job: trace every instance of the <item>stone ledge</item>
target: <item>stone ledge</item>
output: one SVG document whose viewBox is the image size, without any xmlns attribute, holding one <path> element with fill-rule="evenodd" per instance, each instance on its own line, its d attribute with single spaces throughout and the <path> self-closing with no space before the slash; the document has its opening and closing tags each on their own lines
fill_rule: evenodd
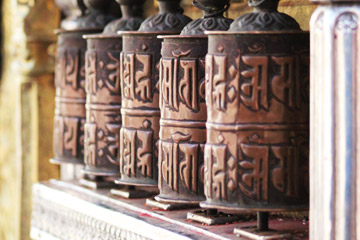
<svg viewBox="0 0 360 240">
<path fill-rule="evenodd" d="M 81 187 L 77 182 L 68 182 L 52 180 L 48 182 L 35 184 L 33 188 L 33 207 L 31 237 L 37 240 L 49 239 L 53 240 L 62 239 L 68 240 L 103 239 L 115 240 L 122 239 L 138 240 L 153 239 L 167 239 L 165 240 L 214 239 L 224 240 L 239 239 L 233 233 L 234 227 L 240 227 L 254 225 L 256 222 L 240 222 L 219 226 L 208 226 L 185 221 L 187 212 L 196 210 L 161 211 L 149 208 L 145 204 L 145 199 L 138 199 L 134 200 L 120 199 L 109 194 L 109 189 L 105 190 L 92 190 Z M 271 226 L 280 229 L 296 228 L 296 239 L 308 239 L 307 235 L 308 224 L 301 221 L 274 218 L 270 222 Z"/>
</svg>

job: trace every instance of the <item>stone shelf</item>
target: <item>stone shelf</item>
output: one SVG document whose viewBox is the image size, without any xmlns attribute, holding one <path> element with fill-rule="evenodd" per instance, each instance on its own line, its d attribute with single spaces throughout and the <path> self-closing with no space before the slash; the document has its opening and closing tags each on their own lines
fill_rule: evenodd
<svg viewBox="0 0 360 240">
<path fill-rule="evenodd" d="M 35 184 L 33 188 L 33 209 L 31 233 L 31 237 L 36 240 L 51 239 L 79 240 L 92 239 L 104 239 L 109 240 L 128 239 L 140 240 L 150 239 L 183 240 L 195 239 L 200 240 L 208 240 L 217 239 L 221 240 L 242 239 L 233 234 L 234 228 L 256 225 L 255 218 L 248 214 L 240 213 L 240 221 L 232 224 L 209 226 L 185 220 L 188 213 L 199 209 L 193 209 L 166 211 L 153 209 L 145 205 L 146 199 L 123 199 L 110 195 L 110 189 L 93 190 L 82 187 L 78 182 L 69 182 L 54 180 L 46 182 Z M 270 226 L 277 230 L 292 230 L 294 239 L 308 239 L 308 221 L 298 220 L 277 215 L 271 217 Z"/>
</svg>

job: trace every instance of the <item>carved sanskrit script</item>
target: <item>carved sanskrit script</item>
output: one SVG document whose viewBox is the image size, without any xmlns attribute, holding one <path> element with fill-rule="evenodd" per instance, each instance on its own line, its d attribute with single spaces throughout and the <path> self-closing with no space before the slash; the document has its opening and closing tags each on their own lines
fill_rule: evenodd
<svg viewBox="0 0 360 240">
<path fill-rule="evenodd" d="M 272 186 L 278 191 L 285 194 L 288 198 L 299 198 L 301 193 L 300 186 L 306 184 L 306 177 L 300 175 L 302 163 L 300 162 L 302 158 L 301 152 L 308 147 L 305 139 L 299 139 L 292 144 L 284 145 L 241 144 L 239 150 L 240 158 L 238 162 L 233 156 L 228 157 L 227 145 L 207 145 L 205 149 L 206 162 L 205 171 L 205 178 L 207 179 L 205 189 L 205 193 L 208 197 L 223 200 L 228 200 L 228 191 L 232 192 L 237 189 L 245 196 L 256 201 L 269 201 L 269 187 Z"/>
<path fill-rule="evenodd" d="M 207 144 L 205 148 L 205 164 L 207 164 L 205 167 L 205 178 L 207 179 L 205 189 L 205 195 L 210 198 L 222 199 L 227 200 L 226 187 L 226 165 L 225 161 L 226 157 L 226 145 L 217 145 L 211 146 Z"/>
<path fill-rule="evenodd" d="M 119 143 L 120 142 L 119 137 L 120 133 L 121 125 L 116 123 L 107 123 L 105 127 L 107 133 L 104 140 L 103 141 L 104 148 L 108 148 L 108 153 L 106 156 L 109 161 L 115 165 L 119 165 L 118 159 L 118 155 Z M 101 154 L 100 152 L 100 156 L 102 156 Z"/>
<path fill-rule="evenodd" d="M 85 64 L 86 72 L 86 92 L 89 94 L 95 95 L 99 90 L 105 86 L 111 94 L 116 95 L 120 95 L 120 70 L 119 61 L 116 56 L 118 53 L 107 52 L 106 55 L 108 59 L 106 59 L 107 65 L 106 63 L 106 67 L 101 60 L 97 59 L 97 55 L 96 52 L 89 52 L 89 50 L 86 54 L 86 60 Z M 107 72 L 107 76 L 103 78 L 98 76 L 97 75 L 97 67 L 100 69 L 100 72 Z M 97 61 L 99 64 L 97 65 Z"/>
<path fill-rule="evenodd" d="M 136 169 L 140 169 L 141 173 L 144 177 L 152 177 L 153 173 L 152 164 L 153 132 L 148 130 L 134 130 L 130 129 L 122 128 L 120 132 L 120 168 L 122 173 L 130 177 L 136 177 Z"/>
<path fill-rule="evenodd" d="M 61 157 L 63 156 L 65 151 L 70 152 L 72 157 L 77 157 L 80 153 L 78 151 L 80 145 L 83 138 L 83 136 L 80 136 L 85 121 L 78 118 L 69 117 L 65 117 L 55 116 L 55 133 L 54 135 L 55 141 L 54 143 L 58 150 L 57 150 Z"/>
<path fill-rule="evenodd" d="M 301 94 L 300 67 L 296 67 L 300 65 L 300 57 L 272 57 L 272 60 L 277 63 L 280 67 L 280 74 L 274 77 L 272 82 L 272 86 L 273 92 L 277 99 L 285 104 L 291 108 L 301 108 Z"/>
<path fill-rule="evenodd" d="M 96 64 L 96 52 L 87 52 L 86 55 L 85 67 L 86 71 L 86 82 L 85 80 L 86 85 L 85 87 L 87 94 L 92 94 L 92 95 L 96 94 L 97 90 L 97 83 Z"/>
<path fill-rule="evenodd" d="M 84 156 L 84 160 L 85 164 L 89 165 L 96 166 L 96 151 L 97 153 L 96 144 L 96 131 L 97 129 L 96 124 L 92 123 L 86 123 L 85 126 L 85 135 L 84 146 L 86 150 Z"/>
<path fill-rule="evenodd" d="M 106 68 L 109 73 L 107 80 L 105 82 L 106 85 L 109 90 L 112 94 L 116 95 L 120 94 L 120 62 L 118 58 L 118 52 L 107 52 L 107 55 L 109 59 L 108 63 L 106 66 Z"/>
<path fill-rule="evenodd" d="M 200 151 L 204 147 L 203 144 L 180 143 L 179 141 L 171 142 L 164 142 L 160 141 L 160 147 L 159 145 L 160 153 L 160 171 L 162 171 L 161 175 L 166 183 L 171 189 L 179 192 L 179 183 L 181 182 L 185 188 L 193 192 L 198 193 L 198 169 L 200 169 L 199 157 Z M 185 138 L 188 136 L 184 136 Z"/>
<path fill-rule="evenodd" d="M 85 152 L 84 160 L 87 165 L 96 166 L 96 158 L 105 156 L 107 160 L 111 163 L 115 165 L 119 165 L 117 158 L 118 151 L 119 145 L 119 133 L 121 126 L 115 123 L 107 123 L 104 130 L 96 126 L 96 123 L 85 123 L 85 138 L 84 142 L 86 151 Z"/>
<path fill-rule="evenodd" d="M 122 91 L 123 97 L 133 100 L 137 99 L 143 102 L 152 102 L 152 90 L 151 67 L 151 55 L 141 54 L 136 54 L 132 53 L 130 54 L 122 53 L 120 59 L 120 64 L 121 68 L 120 72 L 122 73 L 121 81 L 122 85 Z"/>
<path fill-rule="evenodd" d="M 56 68 L 56 76 L 55 80 L 56 86 L 57 87 L 64 89 L 65 87 L 70 86 L 76 91 L 79 87 L 83 87 L 82 84 L 84 81 L 84 79 L 78 79 L 78 75 L 80 70 L 79 63 L 80 65 L 80 50 L 78 49 L 67 49 L 67 50 L 59 52 L 57 59 Z"/>
<path fill-rule="evenodd" d="M 205 89 L 204 83 L 199 81 L 198 76 L 198 65 L 197 60 L 171 59 L 162 59 L 160 63 L 160 84 L 162 91 L 161 99 L 161 104 L 164 104 L 168 107 L 173 110 L 179 110 L 179 104 L 182 103 L 188 108 L 194 111 L 199 111 L 200 109 L 199 105 L 200 97 L 205 98 L 202 93 Z M 178 79 L 179 72 L 183 72 L 183 77 L 180 79 Z"/>
<path fill-rule="evenodd" d="M 227 103 L 232 101 L 235 91 L 228 86 L 226 81 L 228 73 L 231 77 L 236 72 L 235 69 L 241 69 L 240 73 L 237 77 L 240 82 L 240 99 L 242 104 L 253 111 L 265 110 L 268 111 L 270 106 L 270 99 L 273 98 L 290 108 L 300 109 L 301 105 L 301 79 L 300 75 L 301 67 L 301 56 L 285 56 L 281 57 L 261 56 L 255 56 L 247 55 L 240 57 L 241 61 L 236 61 L 236 66 L 227 67 L 227 56 L 219 56 L 207 55 L 206 65 L 207 71 L 207 78 L 209 82 L 208 94 L 209 104 L 219 111 L 226 111 L 227 107 Z M 272 69 L 276 69 L 276 73 L 272 73 Z"/>
</svg>

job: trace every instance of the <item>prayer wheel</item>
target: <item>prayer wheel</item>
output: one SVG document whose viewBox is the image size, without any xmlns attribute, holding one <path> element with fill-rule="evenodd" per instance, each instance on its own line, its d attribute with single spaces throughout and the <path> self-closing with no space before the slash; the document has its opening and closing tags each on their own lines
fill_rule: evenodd
<svg viewBox="0 0 360 240">
<path fill-rule="evenodd" d="M 55 156 L 50 162 L 57 164 L 69 163 L 74 164 L 84 164 L 84 127 L 86 115 L 85 110 L 86 93 L 85 92 L 85 61 L 86 41 L 81 37 L 85 34 L 100 33 L 107 22 L 115 18 L 107 15 L 104 9 L 111 1 L 104 1 L 100 4 L 93 0 L 85 0 L 84 2 L 89 9 L 89 14 L 80 16 L 64 26 L 69 26 L 70 29 L 62 29 L 57 31 L 58 37 L 58 47 L 56 61 L 56 74 L 55 78 L 56 94 L 55 100 L 56 104 L 54 127 L 54 150 Z M 82 1 L 76 1 L 84 14 L 85 13 L 84 6 Z"/>
<path fill-rule="evenodd" d="M 183 10 L 180 6 L 180 0 L 158 0 L 160 12 L 146 19 L 142 24 L 139 31 L 125 31 L 121 32 L 123 39 L 123 50 L 120 57 L 121 74 L 122 104 L 121 115 L 122 113 L 122 127 L 120 133 L 120 179 L 115 182 L 119 184 L 135 186 L 157 186 L 158 182 L 158 147 L 160 123 L 159 92 L 159 76 L 161 44 L 162 40 L 157 38 L 158 35 L 173 34 L 179 34 L 184 27 L 192 20 L 183 15 Z"/>
<path fill-rule="evenodd" d="M 229 1 L 194 1 L 193 4 L 204 11 L 204 16 L 189 23 L 183 30 L 181 35 L 163 36 L 162 57 L 160 64 L 160 111 L 161 109 L 159 152 L 159 184 L 160 194 L 154 198 L 163 202 L 186 203 L 198 203 L 204 200 L 204 149 L 206 141 L 206 123 L 205 82 L 205 58 L 208 47 L 208 41 L 204 31 L 209 30 L 228 30 L 233 20 L 224 17 L 223 14 L 230 5 Z"/>
<path fill-rule="evenodd" d="M 206 201 L 201 203 L 201 207 L 231 210 L 272 211 L 282 211 L 307 209 L 309 204 L 309 34 L 302 31 L 296 21 L 289 16 L 277 11 L 278 0 L 253 0 L 248 3 L 256 9 L 253 13 L 246 14 L 235 20 L 228 31 L 209 32 L 209 46 L 206 58 L 206 72 L 207 142 L 205 148 L 205 189 Z"/>
<path fill-rule="evenodd" d="M 122 11 L 122 18 L 114 20 L 105 26 L 104 32 L 101 34 L 85 35 L 84 37 L 87 41 L 86 62 L 85 68 L 86 78 L 86 111 L 85 136 L 85 167 L 82 171 L 88 175 L 103 176 L 119 176 L 119 139 L 121 124 L 121 101 L 120 78 L 120 54 L 122 50 L 122 36 L 118 35 L 116 31 L 123 31 L 138 30 L 142 21 L 142 7 L 145 0 L 118 0 Z"/>
</svg>

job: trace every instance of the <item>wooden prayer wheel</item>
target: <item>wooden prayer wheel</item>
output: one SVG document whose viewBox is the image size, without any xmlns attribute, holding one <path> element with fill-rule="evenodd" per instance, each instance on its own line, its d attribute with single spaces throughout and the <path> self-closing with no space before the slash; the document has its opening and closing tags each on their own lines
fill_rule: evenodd
<svg viewBox="0 0 360 240">
<path fill-rule="evenodd" d="M 204 149 L 206 141 L 206 123 L 205 82 L 205 58 L 208 47 L 208 40 L 203 31 L 210 30 L 228 30 L 233 20 L 223 17 L 223 13 L 229 6 L 229 1 L 223 1 L 215 8 L 208 6 L 202 1 L 194 1 L 198 7 L 204 10 L 204 17 L 190 22 L 183 30 L 181 35 L 169 36 L 161 36 L 164 40 L 161 51 L 162 57 L 160 64 L 160 105 L 161 113 L 159 151 L 159 184 L 160 194 L 154 198 L 158 201 L 184 203 L 198 203 L 205 199 L 204 192 Z"/>
<path fill-rule="evenodd" d="M 160 53 L 162 40 L 157 38 L 159 34 L 179 34 L 185 26 L 191 19 L 183 15 L 183 10 L 180 6 L 180 0 L 158 0 L 160 9 L 160 13 L 154 15 L 145 20 L 138 31 L 127 31 L 121 32 L 123 39 L 123 49 L 120 59 L 121 73 L 122 107 L 121 111 L 122 117 L 122 126 L 120 134 L 120 169 L 121 177 L 115 183 L 127 185 L 157 186 L 158 180 L 158 146 L 160 123 L 159 94 L 159 73 L 161 53 Z"/>
<path fill-rule="evenodd" d="M 288 16 L 277 12 L 278 0 L 273 1 L 259 0 L 250 2 L 258 9 L 253 13 L 247 14 L 234 21 L 228 32 L 209 32 L 209 46 L 206 58 L 206 100 L 208 117 L 207 122 L 207 143 L 205 147 L 205 189 L 206 201 L 201 203 L 201 207 L 234 210 L 271 211 L 282 211 L 307 209 L 309 204 L 309 34 L 301 31 L 295 20 Z"/>
</svg>

